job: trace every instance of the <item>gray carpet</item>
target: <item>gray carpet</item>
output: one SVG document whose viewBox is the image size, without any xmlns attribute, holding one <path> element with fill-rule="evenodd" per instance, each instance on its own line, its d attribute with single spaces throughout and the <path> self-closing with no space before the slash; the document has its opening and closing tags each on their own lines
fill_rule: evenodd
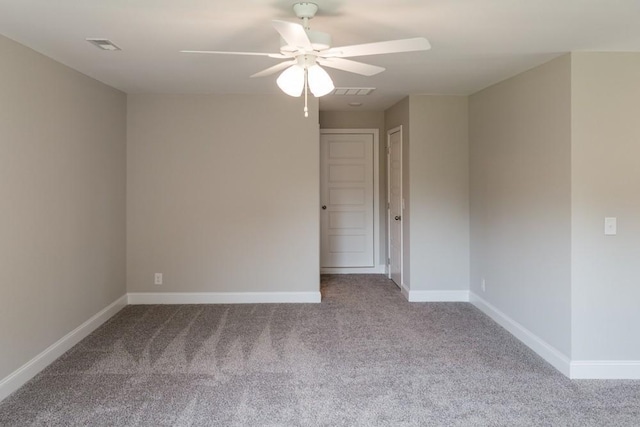
<svg viewBox="0 0 640 427">
<path fill-rule="evenodd" d="M 390 281 L 378 275 L 348 276 L 323 276 L 322 283 L 323 303 L 311 304 L 129 306 L 0 404 L 0 426 L 54 425 L 145 426 L 507 426 L 640 426 L 640 381 L 569 381 L 469 303 L 408 303 Z"/>
</svg>

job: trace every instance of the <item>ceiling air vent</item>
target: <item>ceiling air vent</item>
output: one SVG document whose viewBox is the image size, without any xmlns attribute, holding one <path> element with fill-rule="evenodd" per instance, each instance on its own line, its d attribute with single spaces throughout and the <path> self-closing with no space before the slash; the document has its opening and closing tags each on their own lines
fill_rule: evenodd
<svg viewBox="0 0 640 427">
<path fill-rule="evenodd" d="M 358 96 L 365 96 L 371 94 L 376 88 L 350 88 L 340 87 L 342 88 L 337 88 L 333 91 L 332 95 L 337 95 Z"/>
<path fill-rule="evenodd" d="M 102 50 L 111 51 L 115 51 L 122 50 L 112 42 L 110 40 L 104 39 L 96 39 L 88 38 L 85 40 Z"/>
</svg>

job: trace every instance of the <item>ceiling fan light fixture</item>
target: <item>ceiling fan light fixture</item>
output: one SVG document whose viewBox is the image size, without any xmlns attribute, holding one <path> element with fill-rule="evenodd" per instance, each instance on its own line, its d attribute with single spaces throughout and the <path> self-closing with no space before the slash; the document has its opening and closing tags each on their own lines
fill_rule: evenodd
<svg viewBox="0 0 640 427">
<path fill-rule="evenodd" d="M 308 80 L 309 88 L 315 97 L 321 97 L 330 93 L 335 89 L 335 87 L 331 78 L 327 72 L 323 68 L 316 64 L 314 64 L 308 68 Z"/>
<path fill-rule="evenodd" d="M 302 20 L 301 24 L 278 20 L 272 20 L 272 26 L 280 34 L 280 53 L 217 51 L 181 51 L 187 53 L 198 53 L 261 56 L 285 60 L 250 76 L 261 77 L 281 72 L 276 81 L 281 90 L 292 97 L 299 97 L 304 93 L 305 117 L 308 117 L 308 97 L 310 91 L 316 98 L 331 94 L 335 89 L 332 79 L 322 66 L 365 76 L 373 76 L 382 72 L 386 68 L 351 60 L 346 58 L 354 57 L 429 50 L 431 46 L 426 38 L 420 37 L 361 44 L 331 48 L 331 36 L 327 33 L 309 30 L 309 22 L 317 13 L 319 5 L 309 2 L 299 2 L 293 5 L 296 16 Z M 358 89 L 346 89 L 341 95 L 366 95 L 373 89 L 363 88 L 364 94 Z"/>
<path fill-rule="evenodd" d="M 297 64 L 294 64 L 282 72 L 276 81 L 279 88 L 288 95 L 294 97 L 301 97 L 304 88 L 305 72 L 304 68 Z"/>
</svg>

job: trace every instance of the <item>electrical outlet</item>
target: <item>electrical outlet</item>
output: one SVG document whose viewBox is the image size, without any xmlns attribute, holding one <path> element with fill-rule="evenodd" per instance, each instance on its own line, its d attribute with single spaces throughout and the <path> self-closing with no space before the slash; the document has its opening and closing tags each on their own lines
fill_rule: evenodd
<svg viewBox="0 0 640 427">
<path fill-rule="evenodd" d="M 163 283 L 163 274 L 161 273 L 155 273 L 154 280 L 154 284 L 157 285 L 162 285 Z"/>
<path fill-rule="evenodd" d="M 604 234 L 607 235 L 616 235 L 617 233 L 617 218 L 615 217 L 605 217 L 604 228 Z"/>
<path fill-rule="evenodd" d="M 484 278 L 481 281 L 481 288 L 484 293 L 486 290 L 486 282 Z"/>
</svg>

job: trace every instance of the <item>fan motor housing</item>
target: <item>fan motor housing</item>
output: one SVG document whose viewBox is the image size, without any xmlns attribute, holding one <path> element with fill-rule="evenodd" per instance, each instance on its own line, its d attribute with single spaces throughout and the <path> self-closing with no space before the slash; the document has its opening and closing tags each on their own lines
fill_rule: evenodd
<svg viewBox="0 0 640 427">
<path fill-rule="evenodd" d="M 308 2 L 301 2 L 293 5 L 294 12 L 298 18 L 305 19 L 310 19 L 314 17 L 318 10 L 318 5 L 314 3 Z"/>
</svg>

